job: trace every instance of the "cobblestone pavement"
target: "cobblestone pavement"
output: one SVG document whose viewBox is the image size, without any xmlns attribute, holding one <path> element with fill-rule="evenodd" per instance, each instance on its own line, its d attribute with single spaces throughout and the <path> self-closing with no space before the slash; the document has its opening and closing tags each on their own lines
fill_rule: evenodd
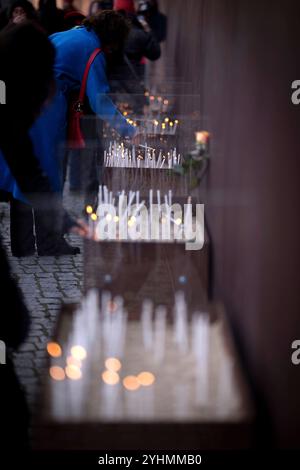
<svg viewBox="0 0 300 470">
<path fill-rule="evenodd" d="M 27 340 L 14 355 L 14 360 L 16 371 L 25 391 L 30 408 L 33 411 L 42 378 L 45 372 L 46 354 L 46 345 L 51 336 L 57 317 L 62 302 L 77 302 L 82 296 L 82 253 L 76 256 L 44 257 L 35 256 L 22 258 L 16 258 L 11 255 L 9 236 L 9 208 L 7 204 L 0 204 L 0 230 L 8 255 L 13 275 L 22 289 L 26 303 L 31 315 L 31 327 Z M 82 198 L 78 196 L 71 196 L 67 189 L 64 198 L 64 206 L 69 209 L 73 215 L 80 215 L 82 208 Z M 82 247 L 82 240 L 72 234 L 68 239 L 73 245 Z"/>
</svg>

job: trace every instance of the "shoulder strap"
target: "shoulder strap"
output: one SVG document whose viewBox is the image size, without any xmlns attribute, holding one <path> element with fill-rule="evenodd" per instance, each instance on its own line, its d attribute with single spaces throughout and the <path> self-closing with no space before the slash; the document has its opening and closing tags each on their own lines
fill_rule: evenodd
<svg viewBox="0 0 300 470">
<path fill-rule="evenodd" d="M 101 52 L 101 48 L 96 48 L 92 53 L 90 56 L 88 61 L 86 65 L 83 77 L 81 84 L 79 95 L 79 102 L 82 103 L 84 102 L 87 81 L 90 68 L 93 62 L 97 55 Z"/>
</svg>

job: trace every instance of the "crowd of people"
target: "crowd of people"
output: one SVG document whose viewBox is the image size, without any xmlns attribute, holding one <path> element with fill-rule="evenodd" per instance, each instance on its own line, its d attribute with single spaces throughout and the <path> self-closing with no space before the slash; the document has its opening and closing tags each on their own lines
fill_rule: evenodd
<svg viewBox="0 0 300 470">
<path fill-rule="evenodd" d="M 97 141 L 101 140 L 94 123 L 103 119 L 125 139 L 135 142 L 138 137 L 136 128 L 130 125 L 109 96 L 111 82 L 115 90 L 126 86 L 126 81 L 135 82 L 135 89 L 126 91 L 134 93 L 144 87 L 145 69 L 145 59 L 154 60 L 160 58 L 160 43 L 166 36 L 166 19 L 158 10 L 157 1 L 109 0 L 91 1 L 89 15 L 85 16 L 74 7 L 73 0 L 64 0 L 62 9 L 57 8 L 55 0 L 40 0 L 38 10 L 27 0 L 16 0 L 7 10 L 0 9 L 0 80 L 6 84 L 6 103 L 0 106 L 0 200 L 10 203 L 10 230 L 12 255 L 18 257 L 34 255 L 45 256 L 76 255 L 80 249 L 72 246 L 65 240 L 65 234 L 71 230 L 83 236 L 88 232 L 85 223 L 70 216 L 63 207 L 63 192 L 66 156 L 71 162 L 76 159 L 77 150 L 67 151 L 67 131 L 69 124 L 69 106 L 72 96 L 78 95 L 87 66 L 89 64 L 85 93 L 87 104 L 87 113 L 93 117 L 91 126 L 83 130 L 88 138 L 92 137 Z M 1 339 L 9 347 L 16 348 L 24 338 L 28 329 L 29 315 L 21 294 L 10 274 L 6 254 L 0 240 L 0 281 L 3 289 L 2 305 L 10 305 L 10 315 L 2 315 L 0 322 Z M 9 415 L 7 419 L 8 438 L 24 440 L 26 434 L 27 416 L 16 408 L 12 410 L 8 408 Z M 5 383 L 7 396 L 17 390 L 15 377 L 10 367 Z M 16 435 L 16 423 L 12 417 L 16 412 L 19 416 L 20 433 Z M 89 167 L 94 177 L 98 169 Z M 84 181 L 87 186 L 92 182 Z"/>
<path fill-rule="evenodd" d="M 158 10 L 157 1 L 107 0 L 93 1 L 90 6 L 90 14 L 86 17 L 74 7 L 73 0 L 64 0 L 62 9 L 57 8 L 55 0 L 41 0 L 37 11 L 28 0 L 16 0 L 6 13 L 6 25 L 2 27 L 1 38 L 2 48 L 8 50 L 12 43 L 16 44 L 23 31 L 34 30 L 42 36 L 47 36 L 54 52 L 53 66 L 49 74 L 48 96 L 44 97 L 48 104 L 40 103 L 43 108 L 39 117 L 35 116 L 27 130 L 34 157 L 48 179 L 51 190 L 61 195 L 65 176 L 66 159 L 73 168 L 78 161 L 78 152 L 66 150 L 66 130 L 68 123 L 68 107 L 71 95 L 78 92 L 87 62 L 95 49 L 100 48 L 101 52 L 95 58 L 89 70 L 86 91 L 88 114 L 105 120 L 124 137 L 133 138 L 136 131 L 123 117 L 109 97 L 109 91 L 116 93 L 122 90 L 136 96 L 136 112 L 141 113 L 146 99 L 144 95 L 145 59 L 154 60 L 160 58 L 160 41 L 164 39 L 166 23 L 157 19 L 165 17 Z M 1 141 L 0 148 L 0 188 L 11 201 L 11 246 L 13 255 L 18 256 L 32 255 L 36 250 L 39 255 L 75 254 L 79 252 L 78 248 L 69 246 L 64 238 L 65 232 L 71 227 L 78 227 L 78 223 L 64 213 L 61 235 L 54 234 L 47 229 L 48 211 L 37 209 L 28 204 L 28 198 L 20 186 L 7 160 L 7 154 Z M 1 78 L 6 84 L 8 97 L 6 106 L 1 109 L 1 117 L 9 128 L 4 137 L 16 141 L 17 131 L 14 118 L 19 112 L 20 104 L 13 102 L 12 82 L 18 75 L 19 66 L 15 57 L 7 55 Z M 21 58 L 21 63 L 31 59 L 37 47 L 34 43 Z M 90 125 L 85 131 L 89 139 L 96 138 L 96 126 Z M 71 188 L 76 189 L 77 183 L 71 180 Z M 33 72 L 24 64 L 27 75 Z M 14 153 L 14 160 L 20 159 L 20 154 Z M 87 180 L 83 183 L 89 188 L 91 182 Z M 76 167 L 71 173 L 76 180 Z M 12 113 L 11 123 L 6 117 Z M 94 165 L 90 173 L 97 172 Z M 41 49 L 39 57 L 45 53 Z M 153 29 L 149 26 L 153 22 Z"/>
</svg>

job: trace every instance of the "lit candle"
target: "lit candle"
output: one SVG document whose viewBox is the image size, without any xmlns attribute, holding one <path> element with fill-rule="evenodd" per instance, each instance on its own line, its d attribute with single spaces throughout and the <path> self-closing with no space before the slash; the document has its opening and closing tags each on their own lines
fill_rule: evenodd
<svg viewBox="0 0 300 470">
<path fill-rule="evenodd" d="M 163 104 L 162 111 L 165 112 L 167 111 L 169 102 L 166 98 L 163 102 Z"/>
<path fill-rule="evenodd" d="M 175 134 L 178 126 L 179 122 L 178 120 L 175 120 L 175 125 L 173 130 L 173 134 Z"/>
<path fill-rule="evenodd" d="M 197 144 L 200 144 L 207 145 L 209 140 L 210 134 L 206 131 L 200 131 L 195 133 L 196 139 Z"/>
</svg>

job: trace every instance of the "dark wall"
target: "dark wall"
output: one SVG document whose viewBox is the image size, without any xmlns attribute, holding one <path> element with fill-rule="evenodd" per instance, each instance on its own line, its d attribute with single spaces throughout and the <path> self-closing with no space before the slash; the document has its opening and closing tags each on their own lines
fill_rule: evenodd
<svg viewBox="0 0 300 470">
<path fill-rule="evenodd" d="M 270 414 L 277 444 L 289 447 L 300 447 L 297 439 L 300 434 L 300 367 L 291 365 L 291 342 L 300 337 L 300 265 L 299 261 L 300 173 L 300 108 L 291 104 L 291 81 L 300 78 L 300 1 L 286 0 L 161 0 L 161 7 L 169 16 L 169 34 L 165 50 L 164 66 L 183 81 L 189 81 L 186 92 L 200 93 L 198 101 L 201 116 L 208 118 L 208 129 L 212 134 L 212 160 L 209 174 L 203 186 L 203 196 L 214 245 L 214 297 L 224 301 L 241 343 L 249 373 Z"/>
</svg>

